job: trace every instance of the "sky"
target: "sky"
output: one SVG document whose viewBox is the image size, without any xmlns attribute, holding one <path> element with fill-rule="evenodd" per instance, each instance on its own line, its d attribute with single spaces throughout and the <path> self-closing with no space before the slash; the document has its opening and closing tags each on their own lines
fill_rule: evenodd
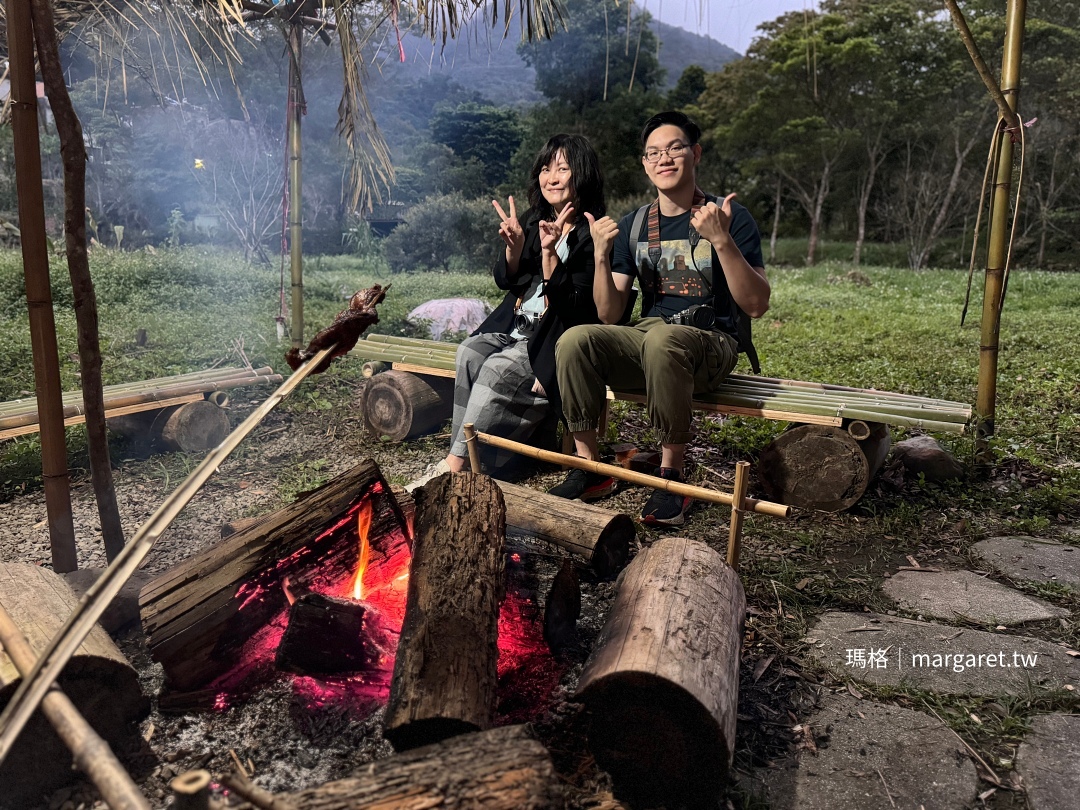
<svg viewBox="0 0 1080 810">
<path fill-rule="evenodd" d="M 696 33 L 710 36 L 743 54 L 756 34 L 756 28 L 762 21 L 771 21 L 785 12 L 815 7 L 815 0 L 636 0 L 637 4 L 665 23 L 677 26 Z"/>
</svg>

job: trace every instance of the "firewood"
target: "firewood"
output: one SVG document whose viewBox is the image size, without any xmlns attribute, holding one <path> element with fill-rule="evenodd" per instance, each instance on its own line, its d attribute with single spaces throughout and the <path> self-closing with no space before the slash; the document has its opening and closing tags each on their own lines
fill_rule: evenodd
<svg viewBox="0 0 1080 810">
<path fill-rule="evenodd" d="M 216 404 L 207 400 L 202 399 L 154 411 L 146 411 L 109 418 L 110 430 L 137 440 L 158 443 L 170 449 L 188 452 L 201 452 L 217 446 L 229 433 L 229 421 L 226 412 Z"/>
<path fill-rule="evenodd" d="M 298 598 L 291 608 L 288 625 L 276 652 L 276 665 L 278 669 L 305 675 L 345 674 L 377 668 L 393 654 L 392 644 L 398 639 L 386 629 L 385 623 L 373 606 L 356 600 L 333 597 L 317 593 L 308 593 Z"/>
<path fill-rule="evenodd" d="M 552 652 L 557 654 L 573 644 L 576 640 L 576 624 L 581 612 L 581 595 L 579 577 L 577 567 L 573 560 L 567 558 L 554 578 L 545 603 L 544 622 L 544 638 Z"/>
<path fill-rule="evenodd" d="M 371 532 L 375 553 L 387 554 L 393 549 L 377 547 L 380 538 L 404 544 L 406 535 L 404 519 L 376 463 L 367 459 L 304 498 L 285 507 L 257 525 L 237 533 L 170 569 L 144 587 L 140 594 L 141 617 L 152 655 L 164 666 L 167 690 L 186 692 L 206 688 L 214 678 L 228 671 L 236 662 L 243 644 L 288 605 L 283 583 L 286 577 L 303 592 L 315 576 L 328 581 L 343 580 L 353 573 L 358 557 L 355 516 L 349 514 L 364 498 L 370 498 L 374 508 Z"/>
<path fill-rule="evenodd" d="M 409 810 L 413 808 L 482 808 L 486 810 L 545 810 L 563 806 L 562 790 L 548 754 L 542 745 L 531 738 L 524 726 L 509 726 L 457 737 L 362 766 L 353 776 L 285 795 L 288 802 L 298 810 Z M 242 804 L 236 810 L 246 810 L 267 805 Z"/>
<path fill-rule="evenodd" d="M 588 743 L 597 763 L 611 773 L 618 794 L 644 806 L 669 805 L 707 806 L 715 800 L 731 760 L 735 739 L 740 647 L 746 599 L 737 575 L 724 561 L 723 556 L 700 541 L 667 537 L 642 551 L 624 571 L 614 606 L 579 680 L 577 695 L 588 711 Z"/>
<path fill-rule="evenodd" d="M 60 686 L 75 711 L 97 732 L 81 736 L 80 768 L 87 752 L 91 763 L 105 757 L 96 750 L 102 739 L 115 752 L 124 753 L 139 744 L 138 722 L 149 713 L 150 703 L 141 690 L 136 672 L 103 629 L 96 626 L 58 680 Z M 78 604 L 78 599 L 59 575 L 39 566 L 10 563 L 0 564 L 0 602 L 25 639 L 30 666 Z M 3 786 L 3 801 L 14 806 L 28 806 L 72 780 L 72 754 L 40 713 L 31 720 L 0 768 L 0 782 Z M 0 707 L 6 704 L 21 680 L 18 649 L 4 641 L 0 657 Z M 123 779 L 122 769 L 106 778 Z"/>
<path fill-rule="evenodd" d="M 413 493 L 417 504 L 405 617 L 396 656 L 389 701 L 384 718 L 384 735 L 397 750 L 417 747 L 470 731 L 492 727 L 497 701 L 497 642 L 499 607 L 504 594 L 505 507 L 503 497 L 492 478 L 465 472 L 441 475 Z"/>
<path fill-rule="evenodd" d="M 451 417 L 453 403 L 453 380 L 434 377 L 423 377 L 396 370 L 389 370 L 374 376 L 367 381 L 363 389 L 362 412 L 367 429 L 373 436 L 397 442 L 417 437 L 433 430 Z"/>
</svg>

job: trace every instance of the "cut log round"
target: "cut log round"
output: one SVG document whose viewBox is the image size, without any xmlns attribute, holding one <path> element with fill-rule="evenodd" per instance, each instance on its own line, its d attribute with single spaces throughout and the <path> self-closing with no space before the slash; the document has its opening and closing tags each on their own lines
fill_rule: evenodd
<svg viewBox="0 0 1080 810">
<path fill-rule="evenodd" d="M 108 422 L 110 430 L 137 440 L 159 443 L 170 449 L 188 452 L 202 452 L 217 446 L 228 435 L 230 427 L 227 413 L 215 403 L 207 400 L 195 401 L 155 411 L 147 411 L 110 418 Z"/>
<path fill-rule="evenodd" d="M 149 713 L 150 703 L 141 691 L 137 674 L 103 629 L 96 626 L 59 678 L 60 686 L 81 714 L 120 757 L 139 747 L 138 722 Z M 47 569 L 31 565 L 8 563 L 0 565 L 0 600 L 36 655 L 40 655 L 78 604 L 78 599 L 60 576 Z M 55 790 L 72 779 L 72 755 L 39 712 L 23 732 L 0 769 L 0 784 L 4 787 L 2 801 L 13 806 L 27 806 L 37 803 L 43 794 Z M 20 677 L 14 663 L 0 650 L 0 709 L 8 702 L 18 685 Z"/>
<path fill-rule="evenodd" d="M 368 431 L 377 438 L 387 437 L 390 441 L 402 441 L 420 436 L 434 429 L 451 417 L 453 380 L 432 377 L 424 378 L 403 371 L 391 370 L 376 375 L 367 381 L 363 390 L 362 411 Z"/>
<path fill-rule="evenodd" d="M 862 447 L 847 431 L 838 427 L 814 425 L 800 425 L 784 432 L 762 450 L 757 467 L 759 479 L 768 496 L 773 500 L 798 507 L 833 512 L 841 511 L 850 507 L 864 494 L 871 477 L 871 471 Z"/>
<path fill-rule="evenodd" d="M 524 726 L 509 726 L 462 736 L 365 765 L 354 776 L 284 795 L 296 810 L 417 810 L 423 808 L 451 808 L 494 810 L 545 810 L 563 806 L 562 790 L 547 752 L 541 744 L 531 738 Z M 252 805 L 242 804 L 236 810 L 254 810 Z"/>
<path fill-rule="evenodd" d="M 140 593 L 141 615 L 151 654 L 163 665 L 167 690 L 188 691 L 206 687 L 213 679 L 232 669 L 245 643 L 288 605 L 283 583 L 287 577 L 299 594 L 317 577 L 329 582 L 349 578 L 355 570 L 359 554 L 355 531 L 356 517 L 349 514 L 366 498 L 371 499 L 374 514 L 370 534 L 373 554 L 398 553 L 377 543 L 382 539 L 404 542 L 406 530 L 404 519 L 376 463 L 367 460 L 250 528 L 233 534 L 221 543 L 187 559 L 146 585 Z"/>
<path fill-rule="evenodd" d="M 725 562 L 722 555 L 701 542 L 682 538 L 666 538 L 640 552 L 622 574 L 615 603 L 580 678 L 577 696 L 588 708 L 588 744 L 598 764 L 612 774 L 617 794 L 645 807 L 658 804 L 706 806 L 714 802 L 731 761 L 735 739 L 740 650 L 746 599 L 737 575 Z"/>
<path fill-rule="evenodd" d="M 416 516 L 406 607 L 384 722 L 384 735 L 398 751 L 421 746 L 463 733 L 492 727 L 497 702 L 498 617 L 504 589 L 505 506 L 503 496 L 492 478 L 465 472 L 441 475 L 414 492 Z"/>
</svg>

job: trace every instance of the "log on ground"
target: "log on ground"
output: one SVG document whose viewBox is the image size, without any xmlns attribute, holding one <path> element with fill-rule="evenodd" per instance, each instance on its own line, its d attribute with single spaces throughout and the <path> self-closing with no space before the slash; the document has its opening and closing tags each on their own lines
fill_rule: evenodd
<svg viewBox="0 0 1080 810">
<path fill-rule="evenodd" d="M 389 370 L 371 377 L 364 385 L 362 399 L 362 411 L 366 427 L 373 436 L 397 442 L 417 437 L 433 430 L 450 418 L 453 405 L 453 380 L 436 377 L 423 377 L 403 371 Z"/>
<path fill-rule="evenodd" d="M 221 407 L 207 400 L 199 400 L 154 411 L 146 411 L 110 418 L 108 422 L 110 430 L 131 438 L 150 443 L 157 443 L 169 449 L 190 452 L 202 452 L 217 446 L 228 435 L 230 426 L 227 414 Z"/>
<path fill-rule="evenodd" d="M 588 744 L 599 765 L 611 773 L 617 794 L 645 806 L 660 804 L 712 806 L 731 761 L 735 739 L 740 650 L 746 599 L 737 575 L 726 563 L 722 555 L 702 542 L 683 538 L 665 538 L 639 553 L 623 573 L 616 600 L 579 681 L 577 696 L 588 708 Z"/>
<path fill-rule="evenodd" d="M 97 625 L 58 679 L 61 687 L 81 714 L 120 758 L 139 747 L 138 724 L 149 712 L 150 704 L 140 687 L 137 674 L 105 631 Z M 78 599 L 60 576 L 49 570 L 33 565 L 8 563 L 0 565 L 0 601 L 24 636 L 36 656 L 40 655 L 78 604 Z M 14 806 L 28 806 L 40 800 L 41 796 L 66 784 L 77 773 L 72 770 L 72 755 L 39 711 L 22 733 L 0 770 L 0 783 L 3 787 L 2 801 Z M 7 704 L 21 680 L 15 664 L 0 650 L 0 708 Z"/>
<path fill-rule="evenodd" d="M 263 521 L 182 562 L 146 585 L 140 593 L 141 616 L 152 655 L 164 666 L 167 690 L 190 691 L 202 688 L 232 667 L 245 642 L 288 606 L 283 582 L 287 578 L 295 593 L 311 591 L 313 582 L 351 579 L 359 556 L 355 512 L 365 498 L 372 499 L 373 517 L 370 535 L 374 565 L 381 555 L 393 554 L 406 536 L 404 518 L 376 463 L 367 460 Z"/>
<path fill-rule="evenodd" d="M 495 810 L 546 810 L 563 805 L 562 791 L 550 759 L 543 745 L 530 738 L 524 726 L 509 726 L 457 737 L 365 765 L 354 776 L 284 795 L 297 810 L 421 810 L 428 808 L 449 808 Z M 243 804 L 236 810 L 254 810 L 251 805 Z"/>
<path fill-rule="evenodd" d="M 415 528 L 406 607 L 384 721 L 384 735 L 397 750 L 419 747 L 463 733 L 492 727 L 496 708 L 498 615 L 504 592 L 505 505 L 501 491 L 488 476 L 462 472 L 440 476 L 413 493 L 416 501 Z"/>
<path fill-rule="evenodd" d="M 763 488 L 771 499 L 798 507 L 833 512 L 846 510 L 861 498 L 877 470 L 870 465 L 867 458 L 872 458 L 878 468 L 887 453 L 889 436 L 886 426 L 874 427 L 866 440 L 859 442 L 845 430 L 837 427 L 816 425 L 799 425 L 783 433 L 763 450 L 757 464 L 757 472 Z"/>
</svg>

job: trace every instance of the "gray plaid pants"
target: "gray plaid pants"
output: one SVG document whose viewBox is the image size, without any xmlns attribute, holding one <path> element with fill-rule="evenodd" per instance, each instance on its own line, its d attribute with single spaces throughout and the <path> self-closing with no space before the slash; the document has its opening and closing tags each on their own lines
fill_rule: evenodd
<svg viewBox="0 0 1080 810">
<path fill-rule="evenodd" d="M 505 333 L 480 334 L 469 338 L 460 345 L 456 355 L 456 373 L 450 454 L 466 458 L 468 453 L 463 433 L 463 425 L 471 422 L 478 431 L 517 441 L 526 441 L 548 414 L 549 403 L 546 397 L 532 393 L 535 376 L 530 364 L 526 340 L 515 340 Z M 514 457 L 513 452 L 481 446 L 485 463 L 500 468 Z"/>
</svg>

